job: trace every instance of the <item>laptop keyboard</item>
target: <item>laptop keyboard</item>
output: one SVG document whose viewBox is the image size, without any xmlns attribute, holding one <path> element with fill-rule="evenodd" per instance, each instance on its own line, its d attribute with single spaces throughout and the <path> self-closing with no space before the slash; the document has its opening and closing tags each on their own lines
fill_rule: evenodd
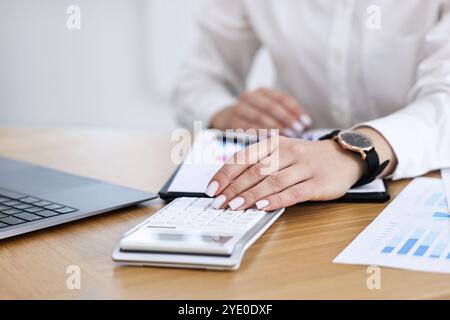
<svg viewBox="0 0 450 320">
<path fill-rule="evenodd" d="M 32 197 L 2 189 L 0 189 L 0 230 L 4 228 L 53 217 L 60 215 L 72 213 L 78 211 L 78 209 L 70 207 L 43 199 Z"/>
</svg>

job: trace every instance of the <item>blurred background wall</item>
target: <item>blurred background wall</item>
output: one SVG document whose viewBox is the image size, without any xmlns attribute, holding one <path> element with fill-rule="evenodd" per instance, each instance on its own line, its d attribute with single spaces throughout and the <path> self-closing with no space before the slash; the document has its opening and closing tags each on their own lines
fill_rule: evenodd
<svg viewBox="0 0 450 320">
<path fill-rule="evenodd" d="M 194 15 L 200 0 L 0 0 L 0 125 L 43 126 L 86 126 L 132 128 L 148 128 L 158 131 L 170 131 L 177 125 L 173 119 L 173 109 L 168 98 L 178 69 L 196 36 Z M 249 88 L 270 83 L 273 73 L 267 53 L 261 52 L 249 79 Z M 81 30 L 69 30 L 66 26 L 68 15 L 66 11 L 69 5 L 78 5 L 81 10 Z"/>
</svg>

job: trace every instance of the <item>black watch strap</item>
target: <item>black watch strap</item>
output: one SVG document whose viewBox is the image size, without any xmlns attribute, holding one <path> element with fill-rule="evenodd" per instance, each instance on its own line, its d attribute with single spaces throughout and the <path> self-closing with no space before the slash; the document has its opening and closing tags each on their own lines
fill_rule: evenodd
<svg viewBox="0 0 450 320">
<path fill-rule="evenodd" d="M 368 184 L 372 182 L 383 172 L 390 162 L 389 160 L 388 160 L 381 164 L 379 158 L 378 154 L 374 147 L 370 151 L 366 152 L 366 161 L 368 168 L 367 174 L 362 177 L 353 187 L 354 188 L 362 186 Z M 342 130 L 336 130 L 324 136 L 319 139 L 320 141 L 329 140 L 335 138 Z"/>
<path fill-rule="evenodd" d="M 320 138 L 319 137 L 319 141 L 331 140 L 332 139 L 339 135 L 339 133 L 342 131 L 340 130 L 335 130 L 325 135 Z"/>
<path fill-rule="evenodd" d="M 353 186 L 354 188 L 362 186 L 370 183 L 374 181 L 385 169 L 389 163 L 390 161 L 388 160 L 381 164 L 379 158 L 378 154 L 374 148 L 373 147 L 370 151 L 366 152 L 366 162 L 368 166 L 368 170 L 366 175 L 364 176 Z"/>
</svg>

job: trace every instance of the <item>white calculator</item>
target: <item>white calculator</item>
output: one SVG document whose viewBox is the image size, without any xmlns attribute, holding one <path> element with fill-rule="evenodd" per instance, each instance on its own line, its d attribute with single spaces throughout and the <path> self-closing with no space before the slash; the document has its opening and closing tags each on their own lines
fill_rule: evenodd
<svg viewBox="0 0 450 320">
<path fill-rule="evenodd" d="M 250 209 L 244 211 L 218 210 L 211 207 L 213 199 L 207 198 L 179 198 L 160 210 L 146 221 L 126 233 L 119 242 L 113 253 L 113 257 L 115 261 L 138 265 L 213 269 L 237 269 L 246 250 L 283 213 L 284 209 L 273 212 Z"/>
</svg>

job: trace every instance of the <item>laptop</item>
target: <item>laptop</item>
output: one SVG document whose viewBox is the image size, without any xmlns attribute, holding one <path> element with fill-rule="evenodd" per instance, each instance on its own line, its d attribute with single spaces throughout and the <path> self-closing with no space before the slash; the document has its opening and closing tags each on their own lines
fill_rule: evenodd
<svg viewBox="0 0 450 320">
<path fill-rule="evenodd" d="M 100 214 L 148 201 L 157 198 L 155 194 L 136 190 L 109 183 L 65 173 L 47 168 L 11 159 L 0 157 L 0 239 L 3 239 Z"/>
</svg>

